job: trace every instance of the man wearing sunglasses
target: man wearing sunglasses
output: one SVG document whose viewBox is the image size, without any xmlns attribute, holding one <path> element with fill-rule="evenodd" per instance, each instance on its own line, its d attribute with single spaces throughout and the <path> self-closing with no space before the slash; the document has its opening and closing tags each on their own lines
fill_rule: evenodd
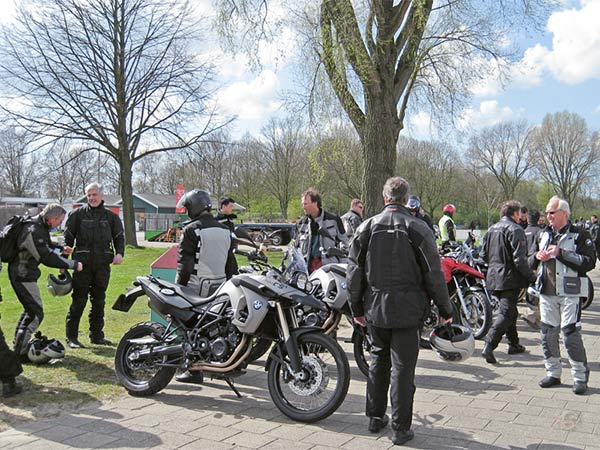
<svg viewBox="0 0 600 450">
<path fill-rule="evenodd" d="M 570 209 L 567 201 L 554 196 L 549 201 L 545 212 L 550 225 L 541 235 L 536 259 L 540 262 L 538 285 L 540 294 L 541 334 L 544 359 L 547 376 L 540 381 L 539 385 L 543 388 L 555 387 L 561 384 L 561 359 L 559 343 L 559 335 L 561 331 L 571 367 L 573 379 L 573 392 L 578 395 L 586 393 L 589 374 L 586 353 L 581 335 L 581 320 L 580 297 L 587 295 L 587 279 L 582 277 L 595 266 L 596 252 L 594 244 L 588 232 L 584 229 L 573 225 L 569 219 Z"/>
</svg>

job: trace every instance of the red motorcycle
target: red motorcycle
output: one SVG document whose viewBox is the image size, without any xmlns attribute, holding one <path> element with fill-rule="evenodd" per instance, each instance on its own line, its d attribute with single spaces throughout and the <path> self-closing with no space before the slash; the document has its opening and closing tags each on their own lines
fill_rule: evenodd
<svg viewBox="0 0 600 450">
<path fill-rule="evenodd" d="M 458 255 L 452 252 L 441 257 L 441 264 L 450 297 L 453 304 L 454 314 L 454 321 L 470 328 L 476 339 L 481 339 L 488 333 L 493 321 L 493 315 L 492 308 L 484 287 L 485 275 L 472 266 L 457 259 Z M 430 311 L 424 322 L 421 332 L 421 347 L 429 348 L 428 338 L 433 328 L 440 324 L 440 317 L 438 309 L 432 300 L 430 307 Z"/>
</svg>

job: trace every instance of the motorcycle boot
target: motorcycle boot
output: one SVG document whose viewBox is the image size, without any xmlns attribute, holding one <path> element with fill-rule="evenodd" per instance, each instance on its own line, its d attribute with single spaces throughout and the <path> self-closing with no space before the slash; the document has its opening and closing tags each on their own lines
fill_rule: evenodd
<svg viewBox="0 0 600 450">
<path fill-rule="evenodd" d="M 523 345 L 519 344 L 509 344 L 508 349 L 508 354 L 511 355 L 523 353 L 527 350 L 526 349 Z"/>
<path fill-rule="evenodd" d="M 371 417 L 369 420 L 369 426 L 368 428 L 371 433 L 377 433 L 388 425 L 389 421 L 389 417 L 387 414 L 382 417 Z"/>
<path fill-rule="evenodd" d="M 12 397 L 22 392 L 23 389 L 21 384 L 12 377 L 12 380 L 3 382 L 2 391 L 2 397 L 7 398 Z"/>
<path fill-rule="evenodd" d="M 490 344 L 486 343 L 481 353 L 482 357 L 484 357 L 487 363 L 491 364 L 495 364 L 498 362 L 497 361 L 494 355 L 493 350 Z"/>
<path fill-rule="evenodd" d="M 184 383 L 199 384 L 203 384 L 203 373 L 200 371 L 189 371 L 189 370 L 175 377 L 176 381 Z"/>
</svg>

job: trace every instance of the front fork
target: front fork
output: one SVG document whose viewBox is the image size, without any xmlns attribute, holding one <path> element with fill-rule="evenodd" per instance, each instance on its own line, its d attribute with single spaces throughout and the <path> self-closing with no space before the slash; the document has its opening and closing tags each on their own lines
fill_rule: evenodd
<svg viewBox="0 0 600 450">
<path fill-rule="evenodd" d="M 456 293 L 460 301 L 460 303 L 461 309 L 465 317 L 468 321 L 470 318 L 470 312 L 468 308 L 467 307 L 465 299 L 459 282 L 456 276 L 453 276 L 453 280 L 455 284 L 456 289 Z"/>
<path fill-rule="evenodd" d="M 295 314 L 290 314 L 286 315 L 284 310 L 281 304 L 277 301 L 276 308 L 284 340 L 285 345 L 290 361 L 290 365 L 294 373 L 299 373 L 302 368 L 302 363 L 297 341 L 290 332 L 288 321 L 288 316 L 290 316 L 294 329 L 298 327 L 298 323 Z"/>
</svg>

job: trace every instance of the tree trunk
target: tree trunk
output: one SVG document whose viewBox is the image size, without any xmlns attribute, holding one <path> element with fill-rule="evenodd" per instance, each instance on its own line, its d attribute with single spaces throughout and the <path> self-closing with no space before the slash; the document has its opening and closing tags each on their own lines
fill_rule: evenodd
<svg viewBox="0 0 600 450">
<path fill-rule="evenodd" d="M 135 218 L 133 202 L 132 173 L 132 161 L 128 158 L 124 158 L 120 162 L 120 175 L 121 191 L 126 244 L 138 247 L 137 238 L 135 227 Z"/>
<path fill-rule="evenodd" d="M 364 169 L 363 178 L 363 199 L 365 206 L 365 217 L 369 217 L 381 212 L 383 205 L 382 189 L 387 179 L 395 175 L 403 176 L 400 174 L 393 174 L 396 163 L 396 146 L 400 129 L 399 122 L 394 109 L 393 113 L 386 111 L 384 100 L 379 101 L 368 107 L 365 123 L 360 135 L 363 152 Z"/>
</svg>

